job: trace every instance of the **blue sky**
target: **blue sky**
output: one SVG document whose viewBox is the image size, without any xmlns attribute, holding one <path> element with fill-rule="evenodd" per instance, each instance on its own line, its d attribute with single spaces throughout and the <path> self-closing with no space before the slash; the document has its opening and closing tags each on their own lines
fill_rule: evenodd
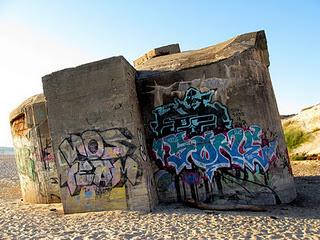
<svg viewBox="0 0 320 240">
<path fill-rule="evenodd" d="M 32 1 L 0 1 L 0 88 L 2 93 L 0 97 L 0 130 L 1 134 L 0 145 L 11 146 L 11 140 L 8 121 L 8 113 L 28 97 L 42 91 L 41 76 L 65 68 L 116 55 L 123 55 L 131 62 L 148 50 L 159 46 L 179 42 L 182 50 L 198 49 L 220 42 L 239 34 L 264 29 L 267 35 L 271 63 L 270 72 L 280 112 L 286 114 L 297 112 L 304 107 L 319 103 L 318 90 L 320 86 L 318 67 L 320 69 L 320 1 L 313 0 L 295 1 L 195 1 L 188 0 L 174 1 L 165 0 L 159 1 Z"/>
</svg>

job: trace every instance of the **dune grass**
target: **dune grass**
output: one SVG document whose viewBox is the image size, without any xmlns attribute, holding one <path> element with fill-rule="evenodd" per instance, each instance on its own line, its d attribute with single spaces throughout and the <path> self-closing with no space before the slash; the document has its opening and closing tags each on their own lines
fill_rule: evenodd
<svg viewBox="0 0 320 240">
<path fill-rule="evenodd" d="M 298 128 L 288 127 L 289 128 L 285 128 L 284 132 L 285 136 L 285 140 L 289 151 L 291 151 L 310 139 L 310 134 L 306 134 L 305 132 Z"/>
</svg>

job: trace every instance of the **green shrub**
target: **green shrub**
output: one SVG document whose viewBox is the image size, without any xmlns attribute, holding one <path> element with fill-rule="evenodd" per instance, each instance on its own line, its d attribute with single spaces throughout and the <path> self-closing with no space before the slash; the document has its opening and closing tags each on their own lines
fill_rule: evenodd
<svg viewBox="0 0 320 240">
<path fill-rule="evenodd" d="M 303 143 L 309 140 L 310 136 L 311 135 L 305 134 L 302 130 L 295 128 L 286 128 L 284 132 L 285 136 L 285 140 L 288 148 L 289 150 L 293 150 L 294 149 Z"/>
<path fill-rule="evenodd" d="M 307 158 L 308 157 L 304 154 L 300 155 L 296 155 L 291 157 L 292 160 L 297 160 L 295 161 L 302 160 L 306 160 Z"/>
</svg>

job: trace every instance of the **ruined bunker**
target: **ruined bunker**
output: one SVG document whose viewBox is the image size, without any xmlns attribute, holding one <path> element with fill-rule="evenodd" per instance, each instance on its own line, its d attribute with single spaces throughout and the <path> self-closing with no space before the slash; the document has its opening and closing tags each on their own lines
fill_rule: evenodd
<svg viewBox="0 0 320 240">
<path fill-rule="evenodd" d="M 269 65 L 269 58 L 265 33 L 261 31 L 238 36 L 219 44 L 198 50 L 170 54 L 171 45 L 168 49 L 169 54 L 135 61 L 135 67 L 138 71 L 137 88 L 147 138 L 149 152 L 153 165 L 156 188 L 160 202 L 169 202 L 182 201 L 188 198 L 217 203 L 225 203 L 229 202 L 270 205 L 280 203 L 288 203 L 296 197 L 296 193 L 280 119 L 268 69 Z"/>
<path fill-rule="evenodd" d="M 128 209 L 150 211 L 157 203 L 182 202 L 190 198 L 214 204 L 234 203 L 268 205 L 290 202 L 296 197 L 296 193 L 279 115 L 268 69 L 269 61 L 266 38 L 263 30 L 238 36 L 219 44 L 198 50 L 181 52 L 178 43 L 151 50 L 135 61 L 133 67 L 121 56 L 106 59 L 53 73 L 43 77 L 43 86 L 48 108 L 48 115 L 54 158 L 56 162 L 62 201 L 65 213 L 83 212 L 116 209 Z"/>
<path fill-rule="evenodd" d="M 57 171 L 51 144 L 51 138 L 48 126 L 48 122 L 46 108 L 46 103 L 43 94 L 39 94 L 29 98 L 14 110 L 10 113 L 10 119 L 11 129 L 15 153 L 15 157 L 21 186 L 22 197 L 25 202 L 34 203 L 56 203 L 60 202 L 60 190 L 58 182 Z"/>
</svg>

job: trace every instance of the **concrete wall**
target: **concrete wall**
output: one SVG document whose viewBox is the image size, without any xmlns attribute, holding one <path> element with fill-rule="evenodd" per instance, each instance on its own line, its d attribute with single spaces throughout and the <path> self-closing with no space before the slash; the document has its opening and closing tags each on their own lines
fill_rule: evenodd
<svg viewBox="0 0 320 240">
<path fill-rule="evenodd" d="M 122 57 L 111 58 L 56 72 L 43 77 L 44 92 L 48 103 L 48 111 L 49 123 L 53 144 L 54 154 L 57 159 L 62 201 L 65 213 L 83 212 L 116 209 L 130 209 L 146 211 L 150 211 L 157 201 L 150 162 L 146 153 L 146 145 L 144 137 L 144 131 L 137 99 L 135 83 L 135 69 Z"/>
<path fill-rule="evenodd" d="M 20 180 L 23 201 L 33 203 L 53 203 L 60 202 L 60 195 L 57 175 L 56 166 L 53 155 L 50 134 L 49 134 L 45 100 L 42 94 L 29 98 L 13 111 L 10 115 L 10 121 L 15 153 L 15 157 Z"/>
<path fill-rule="evenodd" d="M 295 188 L 277 106 L 268 69 L 269 61 L 265 35 L 263 31 L 242 35 L 216 45 L 202 49 L 153 58 L 135 67 L 139 70 L 137 84 L 149 151 L 154 163 L 153 167 L 158 197 L 161 202 L 175 202 L 190 198 L 218 203 L 233 202 L 241 203 L 264 204 L 286 203 L 292 201 L 296 196 Z"/>
</svg>

